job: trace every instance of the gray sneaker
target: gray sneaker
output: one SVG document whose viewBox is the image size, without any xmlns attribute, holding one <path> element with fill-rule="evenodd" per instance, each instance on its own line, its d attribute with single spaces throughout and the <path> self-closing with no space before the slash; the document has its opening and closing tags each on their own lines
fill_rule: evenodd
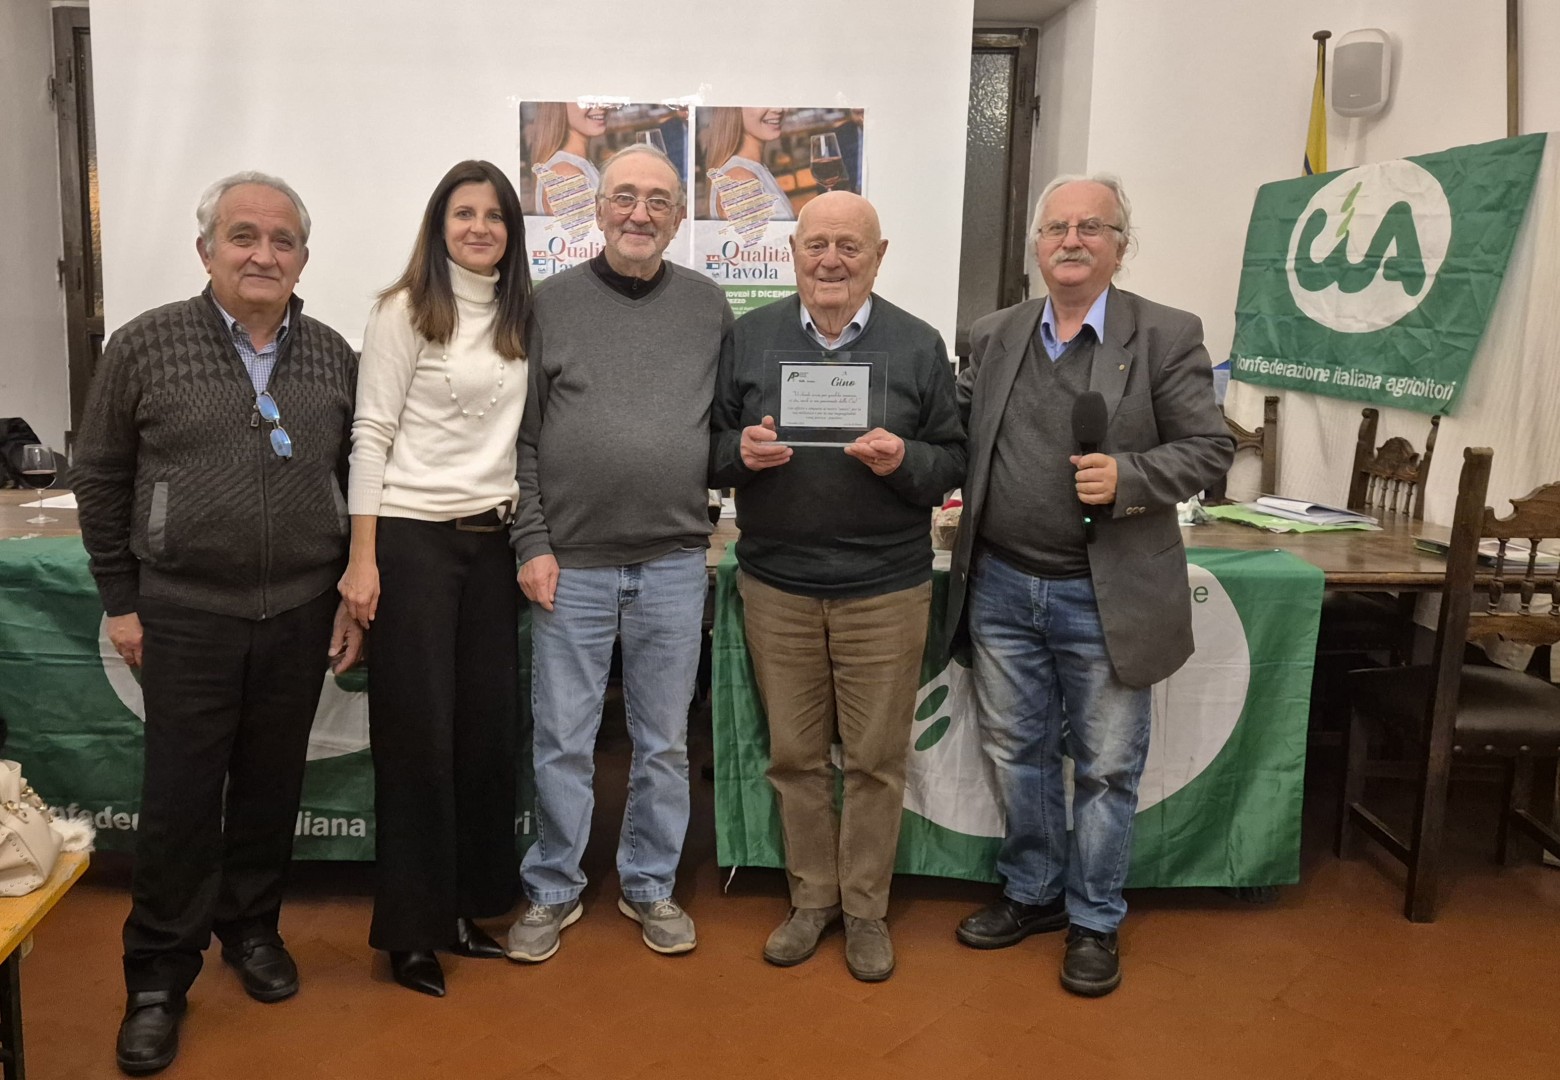
<svg viewBox="0 0 1560 1080">
<path fill-rule="evenodd" d="M 851 975 L 860 981 L 871 982 L 884 981 L 892 975 L 894 968 L 894 955 L 885 920 L 860 918 L 848 914 L 844 917 L 846 936 L 846 963 Z"/>
<path fill-rule="evenodd" d="M 669 955 L 689 952 L 696 947 L 696 935 L 693 921 L 674 899 L 670 897 L 651 901 L 633 901 L 620 896 L 617 906 L 621 912 L 641 925 L 643 942 L 653 951 Z"/>
<path fill-rule="evenodd" d="M 764 947 L 763 956 L 766 961 L 777 966 L 786 967 L 798 964 L 810 958 L 816 951 L 819 940 L 826 928 L 839 919 L 841 912 L 839 904 L 824 908 L 793 908 L 785 921 L 771 933 Z"/>
<path fill-rule="evenodd" d="M 582 902 L 577 898 L 564 903 L 554 904 L 530 903 L 524 913 L 510 928 L 507 935 L 506 955 L 513 960 L 532 963 L 544 962 L 558 951 L 561 931 L 579 920 L 583 913 Z"/>
</svg>

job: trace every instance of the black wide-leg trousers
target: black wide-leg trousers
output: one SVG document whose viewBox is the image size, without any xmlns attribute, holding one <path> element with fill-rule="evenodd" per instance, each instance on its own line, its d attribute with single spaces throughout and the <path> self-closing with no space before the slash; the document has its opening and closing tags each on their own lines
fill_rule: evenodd
<svg viewBox="0 0 1560 1080">
<path fill-rule="evenodd" d="M 442 948 L 454 942 L 456 917 L 489 917 L 509 912 L 519 896 L 518 858 L 515 841 L 517 692 L 519 587 L 506 531 L 461 531 L 449 523 L 381 517 L 376 544 L 381 593 L 370 637 L 370 736 L 375 773 L 377 881 L 369 944 L 391 952 Z"/>
<path fill-rule="evenodd" d="M 213 930 L 228 945 L 275 933 L 294 834 L 310 731 L 322 689 L 337 595 L 332 590 L 294 609 L 260 621 L 221 615 L 142 597 L 137 606 L 144 632 L 142 688 L 146 714 L 143 780 L 132 879 L 132 909 L 123 930 L 126 989 L 186 991 L 198 975 Z"/>
</svg>

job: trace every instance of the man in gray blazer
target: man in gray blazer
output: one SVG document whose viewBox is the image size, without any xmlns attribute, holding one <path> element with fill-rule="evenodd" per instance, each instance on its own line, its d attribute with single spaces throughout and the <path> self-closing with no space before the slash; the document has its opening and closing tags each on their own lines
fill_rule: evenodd
<svg viewBox="0 0 1560 1080">
<path fill-rule="evenodd" d="M 959 940 L 975 948 L 1009 947 L 1033 933 L 1069 928 L 1060 982 L 1085 997 L 1109 994 L 1121 981 L 1117 939 L 1139 781 L 1148 751 L 1151 685 L 1175 672 L 1193 652 L 1190 598 L 1175 505 L 1228 471 L 1234 443 L 1216 406 L 1200 319 L 1112 286 L 1130 239 L 1130 204 L 1115 177 L 1060 177 L 1043 190 L 1031 234 L 1049 295 L 987 315 L 971 329 L 971 361 L 957 385 L 969 435 L 969 464 L 961 526 L 954 551 L 947 630 L 954 643 L 971 647 L 979 720 L 1006 814 L 1005 839 L 998 858 L 1005 894 L 960 922 Z M 1073 833 L 1067 832 L 1062 769 L 1063 751 L 1074 760 Z M 1099 430 L 1081 447 L 1076 434 L 1093 395 Z"/>
</svg>

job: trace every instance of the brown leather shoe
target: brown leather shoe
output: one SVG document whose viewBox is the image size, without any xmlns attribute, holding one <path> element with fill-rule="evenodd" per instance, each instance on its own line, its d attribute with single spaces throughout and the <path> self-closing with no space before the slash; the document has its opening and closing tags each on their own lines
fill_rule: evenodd
<svg viewBox="0 0 1560 1080">
<path fill-rule="evenodd" d="M 796 965 L 810 958 L 815 952 L 822 933 L 840 917 L 841 909 L 838 904 L 827 908 L 793 908 L 785 921 L 770 934 L 763 951 L 764 959 L 774 965 L 784 967 Z"/>
<path fill-rule="evenodd" d="M 863 982 L 876 982 L 885 980 L 893 974 L 895 963 L 893 950 L 885 920 L 860 918 L 846 914 L 845 918 L 847 967 L 853 977 Z"/>
</svg>

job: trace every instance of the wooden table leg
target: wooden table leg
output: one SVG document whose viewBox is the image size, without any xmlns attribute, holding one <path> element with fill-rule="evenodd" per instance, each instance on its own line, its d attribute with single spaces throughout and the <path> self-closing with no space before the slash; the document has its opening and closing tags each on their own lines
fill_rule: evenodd
<svg viewBox="0 0 1560 1080">
<path fill-rule="evenodd" d="M 26 1075 L 24 1054 L 20 975 L 21 951 L 19 947 L 0 964 L 0 1059 L 3 1063 L 3 1080 L 25 1080 Z"/>
</svg>

